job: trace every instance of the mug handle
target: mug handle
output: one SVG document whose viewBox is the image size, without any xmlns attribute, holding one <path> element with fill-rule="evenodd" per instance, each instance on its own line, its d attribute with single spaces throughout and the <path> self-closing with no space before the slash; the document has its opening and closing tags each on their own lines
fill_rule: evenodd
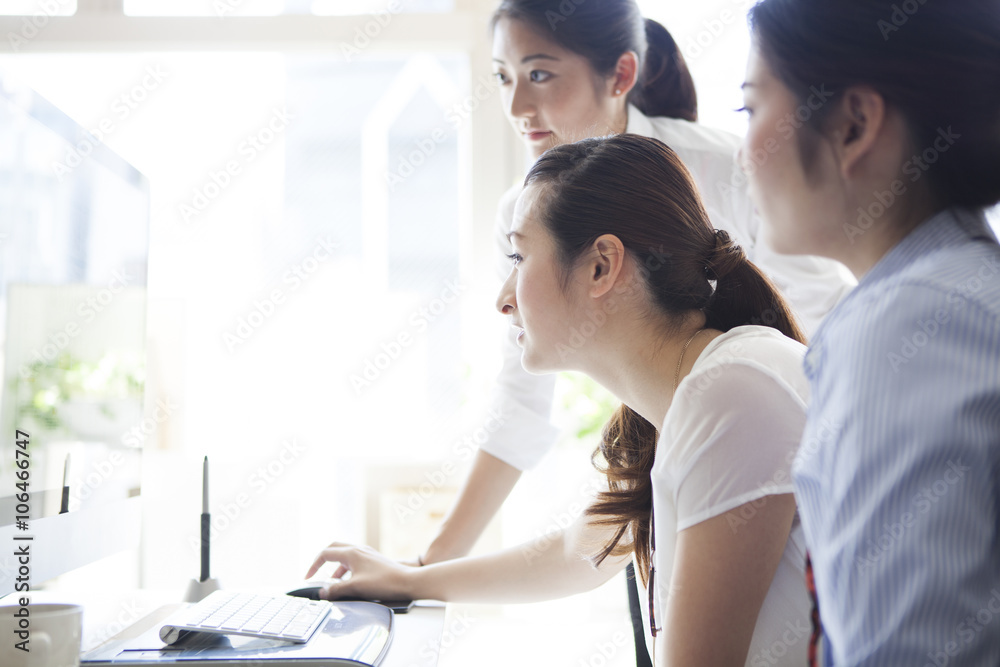
<svg viewBox="0 0 1000 667">
<path fill-rule="evenodd" d="M 52 641 L 51 637 L 47 632 L 41 631 L 34 631 L 31 640 L 34 646 L 32 650 L 38 652 L 42 664 L 48 663 L 52 647 Z"/>
</svg>

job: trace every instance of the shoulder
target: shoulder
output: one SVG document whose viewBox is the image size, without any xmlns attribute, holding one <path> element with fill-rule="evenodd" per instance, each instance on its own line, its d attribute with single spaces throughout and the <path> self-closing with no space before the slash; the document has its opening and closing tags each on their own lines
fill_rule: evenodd
<svg viewBox="0 0 1000 667">
<path fill-rule="evenodd" d="M 808 382 L 801 367 L 805 347 L 767 327 L 748 326 L 736 328 L 715 339 L 699 357 L 693 369 L 680 384 L 662 429 L 666 447 L 662 455 L 676 465 L 684 466 L 720 440 L 738 442 L 768 442 L 782 453 L 796 446 L 801 435 L 809 396 Z"/>
<path fill-rule="evenodd" d="M 711 409 L 713 404 L 719 409 L 732 409 L 733 405 L 727 405 L 727 397 L 742 397 L 739 404 L 743 404 L 763 387 L 778 389 L 804 405 L 808 397 L 808 384 L 801 365 L 806 349 L 804 345 L 785 336 L 773 328 L 764 326 L 740 326 L 727 332 L 713 340 L 698 359 L 691 371 L 678 388 L 678 400 L 713 399 L 701 409 Z"/>
<path fill-rule="evenodd" d="M 905 329 L 920 328 L 922 323 L 933 321 L 939 325 L 949 324 L 942 333 L 962 334 L 968 327 L 995 326 L 1000 317 L 1000 245 L 986 243 L 973 243 L 941 249 L 923 256 L 892 275 L 870 284 L 861 282 L 843 312 L 835 313 L 832 324 L 836 325 L 836 336 L 855 341 L 862 340 L 869 344 L 882 344 Z"/>
<path fill-rule="evenodd" d="M 740 138 L 732 133 L 685 120 L 665 117 L 644 117 L 648 124 L 647 131 L 649 136 L 660 140 L 678 152 L 685 152 L 702 156 L 708 159 L 718 159 L 720 164 L 735 165 L 734 155 L 740 144 Z"/>
<path fill-rule="evenodd" d="M 943 381 L 945 377 L 984 378 L 995 375 L 1000 358 L 1000 253 L 985 248 L 947 249 L 915 262 L 895 275 L 873 284 L 859 286 L 860 292 L 844 311 L 835 315 L 815 343 L 825 366 L 841 368 L 844 377 L 871 387 L 894 386 L 906 391 L 919 389 L 919 380 L 934 376 Z"/>
</svg>

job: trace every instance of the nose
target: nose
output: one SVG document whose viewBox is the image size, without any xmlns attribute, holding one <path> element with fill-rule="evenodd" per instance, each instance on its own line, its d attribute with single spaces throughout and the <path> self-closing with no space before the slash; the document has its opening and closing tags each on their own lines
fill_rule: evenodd
<svg viewBox="0 0 1000 667">
<path fill-rule="evenodd" d="M 535 104 L 528 83 L 515 80 L 512 84 L 513 89 L 510 95 L 508 106 L 508 113 L 511 118 L 530 118 L 535 116 L 536 112 Z"/>
<path fill-rule="evenodd" d="M 501 287 L 496 303 L 496 308 L 502 314 L 509 315 L 516 309 L 515 286 L 516 281 L 515 274 L 515 267 L 512 267 L 510 272 L 507 278 Z"/>
</svg>

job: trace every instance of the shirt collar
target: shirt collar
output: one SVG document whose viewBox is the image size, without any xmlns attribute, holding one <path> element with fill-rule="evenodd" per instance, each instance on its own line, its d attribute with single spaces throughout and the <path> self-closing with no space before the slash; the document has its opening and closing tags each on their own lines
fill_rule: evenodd
<svg viewBox="0 0 1000 667">
<path fill-rule="evenodd" d="M 956 245 L 973 240 L 996 240 L 982 210 L 951 208 L 937 213 L 916 227 L 884 256 L 862 277 L 857 286 L 840 301 L 823 319 L 811 338 L 805 364 L 806 373 L 811 377 L 817 365 L 821 363 L 823 343 L 828 325 L 838 319 L 838 315 L 850 309 L 853 302 L 880 282 L 891 277 L 919 258 L 938 248 Z"/>
<path fill-rule="evenodd" d="M 920 257 L 935 249 L 956 245 L 973 240 L 996 239 L 988 225 L 984 211 L 955 208 L 950 208 L 939 212 L 916 227 L 879 260 L 858 283 L 859 288 L 878 282 L 894 274 Z"/>
<path fill-rule="evenodd" d="M 627 110 L 627 124 L 625 130 L 626 133 L 649 137 L 655 136 L 654 129 L 652 123 L 648 117 L 644 114 L 633 104 L 629 104 Z"/>
</svg>

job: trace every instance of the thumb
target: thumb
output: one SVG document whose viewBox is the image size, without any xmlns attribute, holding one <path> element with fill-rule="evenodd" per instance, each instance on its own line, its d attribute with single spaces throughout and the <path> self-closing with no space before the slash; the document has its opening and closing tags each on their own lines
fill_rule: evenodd
<svg viewBox="0 0 1000 667">
<path fill-rule="evenodd" d="M 350 595 L 350 581 L 341 581 L 332 582 L 319 590 L 319 598 L 325 600 L 337 600 L 343 597 Z"/>
</svg>

